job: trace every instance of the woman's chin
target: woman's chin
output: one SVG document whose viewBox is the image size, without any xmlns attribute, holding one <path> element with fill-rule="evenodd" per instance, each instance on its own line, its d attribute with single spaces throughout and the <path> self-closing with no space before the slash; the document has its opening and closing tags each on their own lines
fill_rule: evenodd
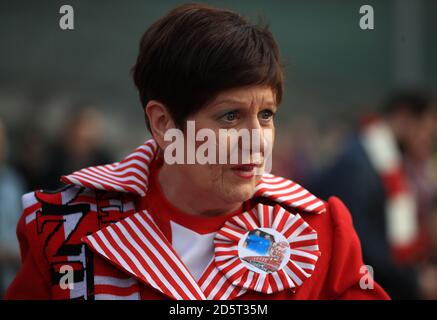
<svg viewBox="0 0 437 320">
<path fill-rule="evenodd" d="M 251 198 L 252 198 L 253 194 L 254 194 L 257 181 L 258 180 L 252 179 L 251 180 L 241 181 L 232 181 L 232 182 L 228 184 L 227 193 L 228 193 L 228 197 L 232 198 L 232 201 L 238 201 L 243 202 Z"/>
<path fill-rule="evenodd" d="M 235 188 L 229 191 L 231 192 L 227 194 L 227 202 L 232 203 L 240 202 L 242 203 L 252 198 L 254 191 L 254 189 L 244 188 Z"/>
</svg>

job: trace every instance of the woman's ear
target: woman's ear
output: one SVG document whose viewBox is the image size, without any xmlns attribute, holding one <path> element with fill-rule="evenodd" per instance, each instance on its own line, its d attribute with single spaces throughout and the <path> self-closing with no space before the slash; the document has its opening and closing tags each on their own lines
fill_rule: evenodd
<svg viewBox="0 0 437 320">
<path fill-rule="evenodd" d="M 170 129 L 175 128 L 174 122 L 170 114 L 164 104 L 154 100 L 148 102 L 145 108 L 145 113 L 148 118 L 152 135 L 155 140 L 161 149 L 163 150 L 169 142 L 164 141 L 164 137 L 166 132 Z"/>
</svg>

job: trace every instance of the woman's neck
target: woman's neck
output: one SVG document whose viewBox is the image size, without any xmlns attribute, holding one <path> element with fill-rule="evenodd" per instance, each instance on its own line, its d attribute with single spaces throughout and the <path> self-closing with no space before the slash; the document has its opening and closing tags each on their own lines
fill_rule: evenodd
<svg viewBox="0 0 437 320">
<path fill-rule="evenodd" d="M 188 214 L 203 216 L 216 216 L 225 214 L 236 211 L 241 207 L 242 203 L 227 203 L 218 199 L 211 199 L 211 193 L 196 189 L 192 184 L 186 182 L 188 180 L 181 176 L 176 167 L 163 164 L 158 174 L 158 182 L 164 195 L 167 200 L 180 210 Z"/>
</svg>

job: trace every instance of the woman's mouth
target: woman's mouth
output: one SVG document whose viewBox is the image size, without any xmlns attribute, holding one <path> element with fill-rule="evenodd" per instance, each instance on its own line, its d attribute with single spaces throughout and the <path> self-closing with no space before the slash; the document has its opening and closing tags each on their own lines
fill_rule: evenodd
<svg viewBox="0 0 437 320">
<path fill-rule="evenodd" d="M 249 164 L 245 165 L 241 165 L 235 166 L 231 168 L 234 173 L 239 177 L 243 179 L 250 179 L 254 177 L 257 173 L 260 174 L 256 171 L 258 171 L 260 167 L 260 165 L 252 164 Z"/>
</svg>

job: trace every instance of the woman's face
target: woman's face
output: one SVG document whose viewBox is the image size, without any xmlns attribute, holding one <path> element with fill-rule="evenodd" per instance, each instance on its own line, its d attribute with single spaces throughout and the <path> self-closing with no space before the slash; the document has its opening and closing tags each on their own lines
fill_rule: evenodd
<svg viewBox="0 0 437 320">
<path fill-rule="evenodd" d="M 178 165 L 181 173 L 189 183 L 188 187 L 192 191 L 196 191 L 199 196 L 208 196 L 212 202 L 229 204 L 246 201 L 252 197 L 254 190 L 262 175 L 267 159 L 267 150 L 272 150 L 274 139 L 274 115 L 277 109 L 274 93 L 270 87 L 262 86 L 252 86 L 226 91 L 220 94 L 210 103 L 186 121 L 194 121 L 196 134 L 202 129 L 209 129 L 215 133 L 216 159 L 215 164 L 199 164 L 196 160 L 195 164 Z M 234 135 L 241 129 L 247 129 L 252 143 L 261 142 L 257 148 L 251 148 L 252 144 L 244 144 L 240 138 Z M 219 153 L 227 150 L 225 163 L 219 160 Z M 231 161 L 232 152 L 238 152 L 238 162 Z M 242 153 L 249 154 L 249 161 L 245 161 L 243 166 Z M 196 150 L 204 143 L 203 141 L 195 141 Z M 224 131 L 219 129 L 236 129 L 227 132 L 226 136 L 222 135 Z M 254 128 L 259 136 L 251 135 Z M 227 147 L 222 146 L 224 141 Z M 219 132 L 222 131 L 221 139 Z M 186 140 L 188 135 L 185 131 Z"/>
</svg>

